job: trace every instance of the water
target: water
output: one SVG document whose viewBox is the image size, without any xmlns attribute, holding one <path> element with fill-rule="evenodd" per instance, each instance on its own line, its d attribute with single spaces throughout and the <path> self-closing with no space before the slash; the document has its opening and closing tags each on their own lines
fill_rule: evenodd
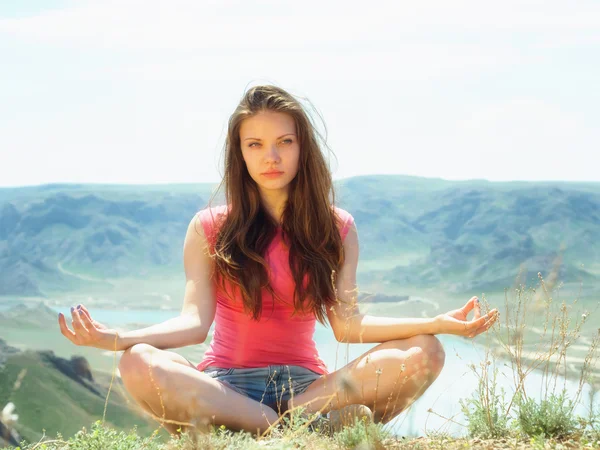
<svg viewBox="0 0 600 450">
<path fill-rule="evenodd" d="M 162 322 L 179 315 L 181 311 L 169 310 L 138 310 L 134 309 L 122 310 L 116 310 L 92 308 L 90 312 L 94 320 L 111 327 L 123 327 L 129 324 L 141 324 L 150 325 Z M 57 312 L 62 312 L 67 318 L 71 318 L 70 307 L 53 307 Z"/>
</svg>

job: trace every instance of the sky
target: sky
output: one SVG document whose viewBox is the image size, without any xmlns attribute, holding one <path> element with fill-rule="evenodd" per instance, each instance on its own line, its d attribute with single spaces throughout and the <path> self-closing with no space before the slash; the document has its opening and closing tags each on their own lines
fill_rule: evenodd
<svg viewBox="0 0 600 450">
<path fill-rule="evenodd" d="M 334 179 L 371 174 L 398 174 L 449 179 L 600 181 L 600 1 L 501 1 L 370 1 L 140 0 L 0 0 L 0 187 L 57 183 L 105 183 L 136 184 L 218 182 L 222 174 L 222 151 L 228 119 L 246 90 L 256 84 L 276 84 L 301 98 L 327 137 Z"/>
</svg>

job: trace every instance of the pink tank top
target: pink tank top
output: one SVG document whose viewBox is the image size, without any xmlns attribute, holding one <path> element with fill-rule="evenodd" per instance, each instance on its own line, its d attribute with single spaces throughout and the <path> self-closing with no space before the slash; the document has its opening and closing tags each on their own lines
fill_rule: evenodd
<svg viewBox="0 0 600 450">
<path fill-rule="evenodd" d="M 316 318 L 313 313 L 305 314 L 298 313 L 292 317 L 293 309 L 293 296 L 295 284 L 290 270 L 288 258 L 289 252 L 279 229 L 267 250 L 265 256 L 270 268 L 270 284 L 273 289 L 285 302 L 277 300 L 264 288 L 262 294 L 262 315 L 258 321 L 253 320 L 244 310 L 241 298 L 235 296 L 232 302 L 215 282 L 216 308 L 214 324 L 214 331 L 210 345 L 197 368 L 202 371 L 209 366 L 225 368 L 251 368 L 272 365 L 296 365 L 310 369 L 320 374 L 328 373 L 326 365 L 320 358 L 313 338 L 316 322 Z M 218 230 L 219 216 L 227 213 L 227 207 L 224 205 L 201 210 L 198 214 L 210 247 L 214 249 Z M 343 241 L 354 221 L 352 216 L 343 209 L 334 207 L 340 219 L 340 233 Z"/>
</svg>

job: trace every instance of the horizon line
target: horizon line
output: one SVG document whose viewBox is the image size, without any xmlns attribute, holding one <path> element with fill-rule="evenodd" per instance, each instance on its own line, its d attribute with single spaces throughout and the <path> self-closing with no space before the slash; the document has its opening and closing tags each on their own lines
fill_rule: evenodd
<svg viewBox="0 0 600 450">
<path fill-rule="evenodd" d="M 441 181 L 449 183 L 460 183 L 477 182 L 494 184 L 507 183 L 525 183 L 529 184 L 542 183 L 586 184 L 600 184 L 600 181 L 590 180 L 554 180 L 550 179 L 542 180 L 491 180 L 482 178 L 452 179 L 414 175 L 400 174 L 363 174 L 334 179 L 334 183 L 359 178 L 385 177 L 409 178 L 437 181 Z M 20 189 L 50 187 L 69 187 L 73 188 L 87 186 L 131 187 L 136 186 L 173 186 L 206 185 L 218 185 L 222 181 L 176 182 L 136 183 L 116 182 L 68 182 L 56 181 L 36 184 L 16 185 L 10 185 L 6 186 L 0 185 L 0 189 Z"/>
</svg>

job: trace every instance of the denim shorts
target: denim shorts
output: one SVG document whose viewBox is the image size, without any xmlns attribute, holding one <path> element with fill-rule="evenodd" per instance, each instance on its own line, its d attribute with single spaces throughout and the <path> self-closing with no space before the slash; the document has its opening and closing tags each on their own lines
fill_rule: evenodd
<svg viewBox="0 0 600 450">
<path fill-rule="evenodd" d="M 322 376 L 318 373 L 303 367 L 291 365 L 271 365 L 266 367 L 252 368 L 221 368 L 213 366 L 206 367 L 203 372 L 237 392 L 267 405 L 277 404 L 284 400 L 289 400 L 292 395 L 298 395 L 302 393 L 316 380 Z"/>
</svg>

